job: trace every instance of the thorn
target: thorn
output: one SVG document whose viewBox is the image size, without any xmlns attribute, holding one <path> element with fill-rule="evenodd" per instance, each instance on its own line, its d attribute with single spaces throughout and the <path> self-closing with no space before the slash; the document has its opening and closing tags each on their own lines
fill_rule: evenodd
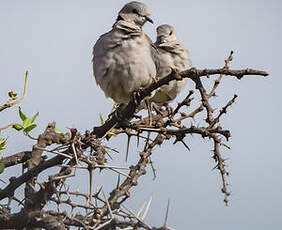
<svg viewBox="0 0 282 230">
<path fill-rule="evenodd" d="M 98 196 L 100 193 L 102 189 L 102 186 L 101 186 L 94 196 L 97 197 L 98 197 Z"/>
<path fill-rule="evenodd" d="M 138 212 L 137 211 L 137 215 L 136 215 L 139 219 L 140 217 L 140 216 L 145 206 L 145 204 L 148 202 L 145 201 L 142 205 Z"/>
<path fill-rule="evenodd" d="M 152 199 L 153 198 L 151 194 L 150 197 L 146 206 L 145 210 L 141 219 L 144 220 L 149 210 L 152 200 Z"/>
<path fill-rule="evenodd" d="M 170 203 L 170 199 L 168 199 L 168 201 L 167 206 L 165 219 L 163 227 L 166 228 L 167 228 L 168 212 L 169 212 Z"/>
<path fill-rule="evenodd" d="M 150 127 L 152 124 L 152 109 L 151 102 L 147 100 L 145 100 L 145 103 L 148 111 L 149 125 Z"/>
<path fill-rule="evenodd" d="M 116 189 L 118 189 L 118 188 L 120 184 L 120 174 L 118 174 L 118 177 Z"/>
<path fill-rule="evenodd" d="M 113 214 L 109 203 L 107 198 L 106 197 L 104 192 L 103 191 L 103 195 L 108 208 L 110 215 L 111 219 L 113 219 Z"/>
<path fill-rule="evenodd" d="M 99 227 L 93 229 L 98 230 L 99 230 L 106 226 L 107 225 L 112 222 L 113 218 L 111 218 L 111 219 L 100 225 Z"/>
<path fill-rule="evenodd" d="M 157 177 L 156 173 L 156 169 L 154 168 L 153 163 L 151 156 L 149 158 L 149 163 L 150 163 L 153 174 L 153 179 L 154 181 Z"/>
<path fill-rule="evenodd" d="M 93 183 L 93 168 L 92 167 L 88 167 L 89 175 L 89 201 L 91 202 L 92 195 Z"/>
<path fill-rule="evenodd" d="M 145 103 L 148 111 L 149 127 L 153 126 L 152 125 L 152 104 L 149 100 L 145 100 Z M 147 139 L 145 144 L 144 149 L 143 151 L 145 152 L 149 143 L 150 137 L 151 132 L 148 132 L 147 135 Z"/>
<path fill-rule="evenodd" d="M 218 169 L 219 165 L 220 164 L 216 164 L 212 169 L 212 171 L 216 169 Z"/>
<path fill-rule="evenodd" d="M 95 205 L 97 208 L 98 204 L 98 201 L 97 203 L 98 197 L 98 196 L 102 188 L 102 185 L 99 190 L 97 189 L 96 188 L 96 193 L 93 195 L 95 199 Z"/>
<path fill-rule="evenodd" d="M 129 147 L 131 135 L 130 134 L 126 134 L 128 135 L 127 144 L 126 154 L 126 158 L 125 161 L 127 162 L 128 159 Z"/>
<path fill-rule="evenodd" d="M 76 163 L 77 166 L 79 162 L 78 159 L 77 154 L 74 143 L 72 143 L 71 146 L 75 157 Z"/>
<path fill-rule="evenodd" d="M 190 150 L 189 146 L 185 143 L 183 139 L 181 141 L 186 148 L 190 151 Z"/>
<path fill-rule="evenodd" d="M 109 159 L 113 160 L 112 156 L 107 152 L 105 153 L 111 158 Z"/>
<path fill-rule="evenodd" d="M 111 170 L 126 177 L 128 178 L 132 178 L 130 176 L 114 168 L 108 168 Z"/>
<path fill-rule="evenodd" d="M 139 134 L 141 133 L 137 132 L 137 149 L 139 146 L 140 141 L 140 137 Z"/>
<path fill-rule="evenodd" d="M 151 227 L 143 222 L 143 220 L 142 220 L 137 216 L 136 216 L 134 212 L 129 209 L 124 205 L 121 204 L 122 209 L 123 208 L 136 218 L 139 222 L 143 224 L 146 228 L 151 229 L 153 229 Z"/>
<path fill-rule="evenodd" d="M 148 146 L 150 140 L 150 136 L 151 132 L 149 131 L 148 131 L 145 145 L 143 151 L 144 152 L 146 152 L 146 150 Z"/>
</svg>

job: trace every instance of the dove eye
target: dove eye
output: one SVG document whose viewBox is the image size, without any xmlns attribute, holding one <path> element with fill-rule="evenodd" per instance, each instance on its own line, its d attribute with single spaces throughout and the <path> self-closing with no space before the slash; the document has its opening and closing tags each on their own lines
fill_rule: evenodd
<svg viewBox="0 0 282 230">
<path fill-rule="evenodd" d="M 137 9 L 133 9 L 132 13 L 139 15 L 139 11 L 138 13 Z"/>
<path fill-rule="evenodd" d="M 171 36 L 172 35 L 172 31 L 170 31 L 169 35 Z"/>
</svg>

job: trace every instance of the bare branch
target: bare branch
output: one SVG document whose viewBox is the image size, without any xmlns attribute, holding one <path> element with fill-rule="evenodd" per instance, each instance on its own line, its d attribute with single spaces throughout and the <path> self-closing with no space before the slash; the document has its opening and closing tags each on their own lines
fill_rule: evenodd
<svg viewBox="0 0 282 230">
<path fill-rule="evenodd" d="M 6 168 L 22 163 L 23 163 L 30 159 L 31 157 L 31 151 L 23 151 L 25 152 L 21 152 L 7 157 L 3 158 L 5 167 Z"/>
</svg>

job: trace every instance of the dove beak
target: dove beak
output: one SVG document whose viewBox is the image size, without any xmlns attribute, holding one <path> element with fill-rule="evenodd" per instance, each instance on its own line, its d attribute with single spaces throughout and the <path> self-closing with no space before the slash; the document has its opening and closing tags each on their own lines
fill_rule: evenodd
<svg viewBox="0 0 282 230">
<path fill-rule="evenodd" d="M 159 36 L 157 39 L 157 43 L 160 44 L 167 42 L 166 41 L 165 36 Z"/>
<path fill-rule="evenodd" d="M 146 20 L 151 23 L 154 24 L 153 20 L 149 17 L 147 16 L 145 16 Z"/>
</svg>

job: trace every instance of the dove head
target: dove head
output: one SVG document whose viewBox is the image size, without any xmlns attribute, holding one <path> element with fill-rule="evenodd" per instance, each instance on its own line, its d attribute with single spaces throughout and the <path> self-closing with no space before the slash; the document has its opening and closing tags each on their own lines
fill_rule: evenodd
<svg viewBox="0 0 282 230">
<path fill-rule="evenodd" d="M 156 44 L 159 45 L 166 43 L 174 42 L 177 41 L 176 34 L 174 27 L 166 24 L 162 25 L 157 27 L 157 39 Z"/>
<path fill-rule="evenodd" d="M 141 27 L 148 21 L 149 22 L 153 23 L 152 19 L 150 17 L 149 8 L 143 3 L 135 1 L 134 1 L 127 3 L 120 11 L 117 20 L 117 21 L 122 20 L 133 23 Z"/>
</svg>

